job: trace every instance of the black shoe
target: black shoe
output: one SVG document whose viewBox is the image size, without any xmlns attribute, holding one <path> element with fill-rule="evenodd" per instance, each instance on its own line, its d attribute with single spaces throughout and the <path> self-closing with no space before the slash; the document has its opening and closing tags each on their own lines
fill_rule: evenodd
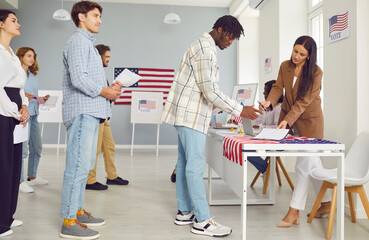
<svg viewBox="0 0 369 240">
<path fill-rule="evenodd" d="M 108 179 L 107 178 L 106 184 L 111 185 L 128 185 L 129 183 L 129 181 L 127 180 L 125 180 L 119 177 L 116 178 L 112 180 Z"/>
<path fill-rule="evenodd" d="M 96 182 L 92 184 L 86 184 L 86 189 L 93 190 L 107 190 L 108 188 L 108 186 L 106 185 L 104 185 L 98 182 Z"/>
<path fill-rule="evenodd" d="M 176 172 L 175 174 L 176 169 L 176 167 L 173 171 L 173 172 L 170 178 L 171 180 L 171 182 L 175 183 L 176 181 Z"/>
</svg>

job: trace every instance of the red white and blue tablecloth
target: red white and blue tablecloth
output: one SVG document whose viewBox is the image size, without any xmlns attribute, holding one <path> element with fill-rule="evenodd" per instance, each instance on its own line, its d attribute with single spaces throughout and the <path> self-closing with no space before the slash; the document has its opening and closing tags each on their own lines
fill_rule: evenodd
<svg viewBox="0 0 369 240">
<path fill-rule="evenodd" d="M 336 142 L 329 141 L 327 140 L 319 139 L 303 137 L 288 137 L 282 140 L 277 141 L 265 140 L 254 140 L 249 136 L 232 136 L 228 137 L 224 137 L 223 146 L 223 155 L 231 161 L 242 166 L 242 145 L 245 144 L 339 144 Z"/>
</svg>

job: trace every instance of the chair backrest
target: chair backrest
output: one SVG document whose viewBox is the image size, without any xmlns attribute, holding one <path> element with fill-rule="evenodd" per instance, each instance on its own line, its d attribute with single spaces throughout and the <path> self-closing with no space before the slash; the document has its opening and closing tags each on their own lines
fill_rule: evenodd
<svg viewBox="0 0 369 240">
<path fill-rule="evenodd" d="M 359 178 L 357 179 L 362 179 L 362 184 L 363 184 L 369 181 L 369 132 L 365 131 L 360 134 L 355 140 L 345 158 L 345 171 L 348 172 L 355 173 L 355 177 Z"/>
</svg>

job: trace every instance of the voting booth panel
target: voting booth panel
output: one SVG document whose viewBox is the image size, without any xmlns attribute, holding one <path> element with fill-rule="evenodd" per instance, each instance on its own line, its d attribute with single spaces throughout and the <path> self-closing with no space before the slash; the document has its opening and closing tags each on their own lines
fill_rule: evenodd
<svg viewBox="0 0 369 240">
<path fill-rule="evenodd" d="M 63 121 L 62 120 L 62 105 L 63 95 L 61 90 L 38 90 L 38 95 L 42 97 L 46 95 L 50 95 L 50 96 L 49 100 L 45 102 L 46 103 L 40 105 L 39 112 L 38 121 L 43 124 L 42 125 L 41 136 L 43 135 L 44 125 L 46 123 L 58 123 L 58 137 L 57 150 L 57 154 L 59 154 L 60 138 L 61 125 Z"/>
<path fill-rule="evenodd" d="M 161 117 L 163 110 L 163 92 L 132 92 L 131 113 L 132 132 L 131 155 L 133 155 L 134 136 L 135 130 L 135 123 L 146 124 L 157 124 L 157 137 L 156 152 L 156 156 L 158 156 L 159 135 L 160 125 L 162 122 Z"/>
</svg>

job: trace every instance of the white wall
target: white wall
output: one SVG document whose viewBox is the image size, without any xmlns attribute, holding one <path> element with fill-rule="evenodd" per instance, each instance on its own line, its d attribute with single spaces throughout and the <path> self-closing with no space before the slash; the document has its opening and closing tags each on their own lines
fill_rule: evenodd
<svg viewBox="0 0 369 240">
<path fill-rule="evenodd" d="M 263 100 L 262 91 L 264 83 L 277 77 L 280 63 L 280 52 L 279 50 L 280 42 L 279 5 L 280 0 L 274 0 L 272 1 L 267 1 L 266 3 L 260 11 L 259 16 L 259 66 L 259 99 Z M 266 74 L 264 72 L 264 62 L 267 57 L 271 57 L 272 71 Z"/>
<path fill-rule="evenodd" d="M 237 67 L 238 75 L 237 73 L 238 84 L 253 83 L 259 83 L 259 68 L 258 70 L 259 62 L 259 48 L 258 50 L 259 42 L 259 19 L 256 17 L 240 17 L 239 20 L 244 29 L 245 37 L 241 37 L 238 43 L 238 69 Z"/>
<path fill-rule="evenodd" d="M 298 37 L 303 35 L 307 35 L 308 31 L 308 22 L 307 1 L 281 0 L 279 4 L 279 29 L 279 45 L 280 57 L 279 59 L 280 63 L 290 58 L 292 51 L 293 45 L 295 41 Z"/>
</svg>

